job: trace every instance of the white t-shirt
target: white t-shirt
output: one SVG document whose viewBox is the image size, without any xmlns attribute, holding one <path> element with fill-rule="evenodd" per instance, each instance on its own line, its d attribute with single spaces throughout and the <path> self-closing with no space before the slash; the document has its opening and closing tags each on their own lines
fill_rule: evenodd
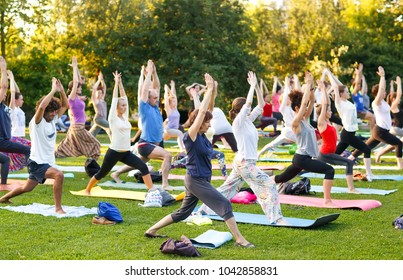
<svg viewBox="0 0 403 280">
<path fill-rule="evenodd" d="M 389 104 L 384 100 L 382 100 L 380 106 L 376 105 L 375 101 L 372 102 L 372 106 L 374 113 L 375 117 L 376 125 L 384 129 L 389 130 L 391 129 L 392 125 L 391 113 Z"/>
<path fill-rule="evenodd" d="M 358 130 L 357 115 L 357 113 L 355 105 L 349 101 L 345 100 L 343 102 L 343 100 L 339 103 L 335 103 L 336 108 L 342 121 L 343 128 L 347 131 L 350 132 L 354 132 Z"/>
<path fill-rule="evenodd" d="M 119 98 L 112 98 L 112 101 L 108 118 L 109 123 L 111 131 L 111 142 L 110 149 L 117 151 L 130 151 L 130 134 L 132 126 L 128 120 L 129 110 L 128 106 L 123 118 L 117 117 L 117 106 Z M 123 97 L 127 103 L 127 96 Z"/>
<path fill-rule="evenodd" d="M 290 89 L 287 87 L 286 87 L 283 94 L 283 99 L 279 109 L 283 117 L 284 122 L 284 126 L 287 127 L 291 128 L 291 125 L 293 120 L 295 116 L 295 112 L 292 110 L 291 106 L 287 105 L 287 102 L 289 98 L 288 95 L 290 93 Z"/>
<path fill-rule="evenodd" d="M 210 123 L 212 128 L 215 130 L 215 135 L 220 135 L 226 133 L 232 133 L 232 127 L 230 123 L 228 121 L 225 115 L 221 109 L 214 107 L 212 113 L 213 117 Z"/>
<path fill-rule="evenodd" d="M 34 161 L 38 164 L 49 164 L 55 166 L 55 158 L 56 136 L 56 125 L 58 116 L 56 116 L 51 122 L 47 122 L 43 117 L 39 124 L 35 124 L 35 117 L 32 118 L 29 124 L 29 128 L 31 140 L 31 150 L 30 159 Z"/>
<path fill-rule="evenodd" d="M 238 151 L 236 154 L 236 159 L 241 160 L 246 159 L 257 160 L 258 134 L 257 130 L 253 123 L 256 119 L 256 118 L 262 114 L 263 110 L 262 108 L 258 106 L 254 108 L 251 113 L 251 108 L 245 104 L 234 120 L 233 125 L 233 129 L 235 138 L 237 142 Z"/>
<path fill-rule="evenodd" d="M 15 107 L 15 109 L 10 109 L 11 127 L 11 132 L 12 136 L 19 137 L 25 137 L 25 120 L 26 120 L 24 111 L 19 107 Z"/>
</svg>

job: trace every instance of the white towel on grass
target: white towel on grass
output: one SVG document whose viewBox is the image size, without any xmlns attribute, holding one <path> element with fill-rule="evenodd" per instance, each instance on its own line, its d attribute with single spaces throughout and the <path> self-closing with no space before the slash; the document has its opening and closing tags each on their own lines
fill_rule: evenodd
<svg viewBox="0 0 403 280">
<path fill-rule="evenodd" d="M 75 217 L 80 217 L 86 215 L 97 214 L 98 207 L 88 208 L 81 206 L 61 206 L 66 213 L 67 214 L 59 214 L 55 212 L 55 205 L 48 205 L 37 203 L 32 203 L 34 204 L 19 206 L 8 206 L 0 207 L 2 209 L 16 212 L 20 212 L 32 214 L 39 214 L 45 216 L 53 216 L 58 218 Z"/>
</svg>

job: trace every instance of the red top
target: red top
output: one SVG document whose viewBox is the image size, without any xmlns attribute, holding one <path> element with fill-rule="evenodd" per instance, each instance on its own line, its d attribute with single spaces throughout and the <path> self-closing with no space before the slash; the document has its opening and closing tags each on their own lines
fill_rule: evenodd
<svg viewBox="0 0 403 280">
<path fill-rule="evenodd" d="M 336 151 L 337 137 L 337 133 L 335 128 L 331 125 L 327 124 L 327 126 L 325 130 L 321 133 L 321 136 L 323 140 L 323 142 L 320 153 L 321 152 L 323 154 L 328 154 L 335 153 Z"/>
<path fill-rule="evenodd" d="M 272 104 L 268 103 L 265 103 L 264 108 L 263 106 L 263 111 L 262 116 L 268 117 L 272 117 Z"/>
</svg>

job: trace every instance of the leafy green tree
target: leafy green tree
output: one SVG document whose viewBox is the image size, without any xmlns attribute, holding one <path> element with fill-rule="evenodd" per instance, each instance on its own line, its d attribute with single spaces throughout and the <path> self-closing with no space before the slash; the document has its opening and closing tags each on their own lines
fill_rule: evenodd
<svg viewBox="0 0 403 280">
<path fill-rule="evenodd" d="M 256 45 L 256 40 L 243 6 L 239 1 L 197 0 L 167 0 L 155 2 L 155 10 L 151 19 L 155 28 L 148 32 L 160 39 L 154 41 L 155 58 L 162 74 L 162 82 L 167 82 L 171 79 L 175 80 L 178 85 L 183 84 L 188 85 L 194 82 L 203 82 L 203 74 L 209 72 L 219 83 L 219 96 L 216 104 L 226 110 L 234 97 L 246 95 L 248 85 L 246 81 L 247 70 L 253 70 L 261 74 L 263 69 L 261 64 L 252 52 Z M 181 94 L 185 95 L 184 90 Z"/>
<path fill-rule="evenodd" d="M 1 0 L 0 5 L 0 34 L 1 56 L 6 57 L 7 44 L 15 44 L 21 40 L 21 35 L 26 35 L 30 30 L 29 25 L 42 24 L 43 22 L 43 15 L 46 11 L 48 0 L 38 0 L 34 2 L 27 0 Z"/>
<path fill-rule="evenodd" d="M 400 1 L 370 0 L 353 1 L 351 0 L 342 0 L 341 4 L 344 8 L 342 12 L 343 18 L 348 26 L 348 32 L 346 32 L 349 42 L 350 49 L 344 57 L 346 63 L 354 64 L 360 62 L 364 64 L 364 73 L 368 81 L 369 87 L 380 80 L 376 73 L 379 65 L 381 65 L 385 68 L 387 80 L 400 74 L 403 67 L 403 48 L 402 39 L 403 21 L 402 14 L 403 10 Z"/>
</svg>

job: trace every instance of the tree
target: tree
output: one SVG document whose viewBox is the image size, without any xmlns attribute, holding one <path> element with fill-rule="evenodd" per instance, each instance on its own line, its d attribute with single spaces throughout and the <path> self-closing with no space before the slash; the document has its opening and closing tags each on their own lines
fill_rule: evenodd
<svg viewBox="0 0 403 280">
<path fill-rule="evenodd" d="M 31 28 L 22 28 L 28 26 L 31 24 L 38 24 L 43 23 L 43 14 L 46 12 L 48 0 L 36 0 L 35 2 L 27 0 L 1 0 L 0 7 L 0 34 L 1 38 L 0 42 L 1 48 L 1 56 L 6 57 L 7 44 L 12 44 L 21 39 L 21 35 L 27 35 Z"/>
<path fill-rule="evenodd" d="M 253 70 L 259 73 L 263 73 L 263 67 L 252 51 L 256 44 L 254 33 L 250 26 L 243 7 L 238 1 L 200 0 L 167 0 L 156 2 L 151 24 L 153 28 L 147 31 L 153 38 L 153 54 L 165 82 L 173 78 L 179 85 L 184 84 L 188 85 L 194 82 L 203 82 L 203 74 L 209 72 L 219 83 L 219 98 L 217 98 L 217 106 L 227 109 L 231 103 L 233 98 L 246 95 L 248 87 L 246 80 L 247 70 Z"/>
<path fill-rule="evenodd" d="M 346 32 L 349 42 L 350 48 L 349 52 L 344 56 L 345 63 L 352 65 L 359 62 L 364 63 L 364 69 L 367 80 L 369 86 L 378 82 L 380 77 L 376 74 L 378 66 L 382 65 L 385 69 L 386 73 L 388 79 L 400 75 L 403 68 L 403 56 L 402 31 L 403 29 L 402 8 L 399 1 L 371 0 L 354 1 L 350 0 L 344 0 L 340 2 L 344 9 L 342 13 L 344 20 L 348 26 L 348 32 Z"/>
</svg>

